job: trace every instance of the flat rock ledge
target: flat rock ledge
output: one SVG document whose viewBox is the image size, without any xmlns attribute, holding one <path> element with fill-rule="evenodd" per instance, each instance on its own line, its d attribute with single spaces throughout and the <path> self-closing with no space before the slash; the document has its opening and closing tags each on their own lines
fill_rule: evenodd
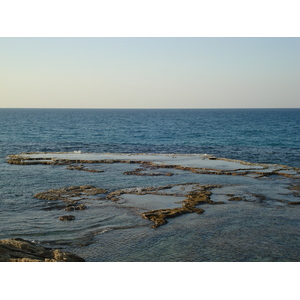
<svg viewBox="0 0 300 300">
<path fill-rule="evenodd" d="M 47 248 L 29 241 L 19 238 L 15 238 L 13 239 L 6 239 L 0 240 L 0 262 L 84 262 L 84 259 L 74 254 L 61 251 L 63 250 Z"/>
</svg>

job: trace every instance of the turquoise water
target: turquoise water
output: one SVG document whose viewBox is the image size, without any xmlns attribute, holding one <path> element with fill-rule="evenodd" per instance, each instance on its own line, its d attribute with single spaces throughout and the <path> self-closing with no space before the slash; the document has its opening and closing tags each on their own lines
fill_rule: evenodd
<svg viewBox="0 0 300 300">
<path fill-rule="evenodd" d="M 296 207 L 284 207 L 253 203 L 231 203 L 225 206 L 206 207 L 203 215 L 190 214 L 170 220 L 168 224 L 155 230 L 149 227 L 149 221 L 139 217 L 139 212 L 106 201 L 94 202 L 84 211 L 75 211 L 76 221 L 67 223 L 58 221 L 58 216 L 65 213 L 55 210 L 48 210 L 46 201 L 34 198 L 35 193 L 68 186 L 91 184 L 111 191 L 127 187 L 165 185 L 186 182 L 200 182 L 204 184 L 243 184 L 254 187 L 257 183 L 253 178 L 194 174 L 178 171 L 178 175 L 160 178 L 144 176 L 122 176 L 123 172 L 135 169 L 136 165 L 118 164 L 98 166 L 104 173 L 92 173 L 68 170 L 63 166 L 25 166 L 6 164 L 6 155 L 35 151 L 67 151 L 133 153 L 208 153 L 216 156 L 259 163 L 281 164 L 300 167 L 300 109 L 156 110 L 106 110 L 56 109 L 0 109 L 0 206 L 0 238 L 20 237 L 44 243 L 51 246 L 62 247 L 79 254 L 89 261 L 298 261 L 300 256 L 299 211 Z M 279 182 L 283 186 L 295 181 L 282 177 Z"/>
</svg>

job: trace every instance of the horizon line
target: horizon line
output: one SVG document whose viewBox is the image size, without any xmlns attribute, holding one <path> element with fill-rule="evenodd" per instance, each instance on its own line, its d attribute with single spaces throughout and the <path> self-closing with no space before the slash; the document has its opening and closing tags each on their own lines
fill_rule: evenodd
<svg viewBox="0 0 300 300">
<path fill-rule="evenodd" d="M 85 110 L 94 109 L 99 109 L 106 110 L 104 109 L 111 110 L 148 110 L 182 110 L 203 109 L 300 109 L 300 107 L 261 107 L 257 108 L 245 107 L 229 107 L 209 108 L 133 108 L 98 108 L 100 107 L 94 108 L 73 107 L 65 107 L 61 108 L 57 107 L 0 107 L 0 109 L 87 109 Z"/>
</svg>

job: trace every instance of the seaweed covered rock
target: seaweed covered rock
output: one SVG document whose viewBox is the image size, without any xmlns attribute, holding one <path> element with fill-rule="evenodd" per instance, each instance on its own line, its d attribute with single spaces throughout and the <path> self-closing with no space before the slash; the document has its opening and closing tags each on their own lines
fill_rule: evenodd
<svg viewBox="0 0 300 300">
<path fill-rule="evenodd" d="M 55 249 L 47 248 L 29 241 L 19 238 L 15 238 L 13 239 L 8 239 L 0 240 L 0 261 L 3 262 L 84 262 L 84 259 L 74 254 L 68 252 L 64 252 L 59 249 Z"/>
</svg>

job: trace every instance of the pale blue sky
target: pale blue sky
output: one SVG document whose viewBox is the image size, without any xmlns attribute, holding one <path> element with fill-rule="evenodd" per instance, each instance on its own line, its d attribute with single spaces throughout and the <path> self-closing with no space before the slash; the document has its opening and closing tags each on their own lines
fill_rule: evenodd
<svg viewBox="0 0 300 300">
<path fill-rule="evenodd" d="M 0 107 L 75 108 L 272 108 L 286 107 L 291 108 L 300 107 L 300 38 L 189 38 L 0 38 Z"/>
</svg>

